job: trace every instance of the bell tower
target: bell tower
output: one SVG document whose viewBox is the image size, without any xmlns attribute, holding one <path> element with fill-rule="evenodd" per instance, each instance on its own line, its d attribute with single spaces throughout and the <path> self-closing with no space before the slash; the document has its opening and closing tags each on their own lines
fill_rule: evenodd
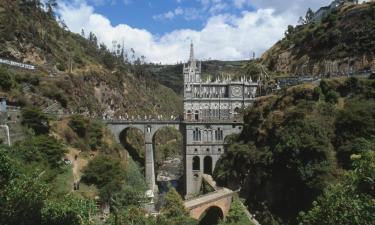
<svg viewBox="0 0 375 225">
<path fill-rule="evenodd" d="M 196 84 L 201 82 L 201 63 L 196 60 L 195 58 L 194 51 L 194 47 L 193 43 L 191 43 L 190 48 L 190 56 L 188 61 L 184 66 L 184 70 L 183 68 L 184 74 L 184 98 L 190 98 L 193 96 L 191 94 L 192 90 L 191 88 L 192 84 Z"/>
</svg>

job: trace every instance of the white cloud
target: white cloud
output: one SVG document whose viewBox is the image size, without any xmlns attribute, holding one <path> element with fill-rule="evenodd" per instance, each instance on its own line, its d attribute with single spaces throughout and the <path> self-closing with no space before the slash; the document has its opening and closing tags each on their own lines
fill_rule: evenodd
<svg viewBox="0 0 375 225">
<path fill-rule="evenodd" d="M 153 17 L 154 20 L 160 20 L 158 21 L 167 20 L 171 20 L 178 16 L 180 16 L 184 18 L 185 20 L 189 21 L 191 20 L 202 19 L 201 11 L 195 8 L 187 8 L 177 7 L 176 9 L 168 11 L 166 13 L 155 15 Z"/>
<path fill-rule="evenodd" d="M 296 16 L 300 16 L 304 15 L 309 7 L 313 9 L 313 10 L 317 10 L 320 7 L 330 4 L 333 1 L 331 0 L 280 0 L 243 0 L 244 4 L 255 6 L 257 8 L 274 8 L 276 13 L 283 13 L 288 12 L 293 14 Z"/>
<path fill-rule="evenodd" d="M 184 10 L 180 7 L 176 8 L 175 10 L 166 12 L 167 13 L 160 14 L 153 16 L 153 19 L 158 20 L 170 20 L 179 15 L 180 15 L 184 14 Z"/>
<path fill-rule="evenodd" d="M 87 33 L 91 31 L 96 34 L 100 42 L 105 43 L 108 47 L 112 46 L 112 41 L 115 40 L 122 44 L 123 40 L 127 49 L 134 48 L 138 55 L 144 55 L 148 61 L 167 63 L 175 63 L 179 61 L 184 61 L 188 58 L 190 41 L 193 40 L 196 47 L 196 54 L 198 58 L 203 59 L 236 60 L 249 58 L 253 50 L 258 56 L 270 47 L 283 36 L 285 30 L 288 24 L 295 24 L 299 15 L 298 13 L 292 13 L 292 9 L 301 8 L 305 9 L 307 6 L 301 2 L 310 3 L 315 2 L 315 0 L 290 0 L 286 5 L 284 1 L 276 0 L 251 0 L 258 9 L 255 11 L 243 11 L 241 15 L 236 16 L 231 14 L 220 14 L 209 17 L 205 25 L 201 30 L 182 29 L 175 30 L 161 36 L 153 34 L 146 30 L 132 27 L 126 24 L 121 24 L 114 27 L 111 23 L 105 16 L 95 13 L 94 8 L 86 3 L 84 0 L 75 0 L 79 2 L 72 5 L 63 4 L 60 9 L 59 13 L 71 31 L 79 33 L 83 27 Z M 178 15 L 187 14 L 185 9 L 178 8 L 163 16 L 168 19 Z M 220 4 L 222 0 L 198 0 L 205 4 Z M 244 1 L 240 5 L 248 4 Z M 291 6 L 286 9 L 285 5 Z M 326 2 L 323 0 L 319 0 L 319 2 Z"/>
<path fill-rule="evenodd" d="M 235 7 L 240 9 L 244 7 L 247 3 L 250 3 L 250 1 L 244 0 L 234 0 L 234 3 Z"/>
</svg>

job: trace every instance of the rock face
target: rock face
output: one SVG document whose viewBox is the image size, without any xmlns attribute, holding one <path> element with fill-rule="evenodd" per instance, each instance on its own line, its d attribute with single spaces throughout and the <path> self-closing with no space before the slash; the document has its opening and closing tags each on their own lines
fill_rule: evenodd
<svg viewBox="0 0 375 225">
<path fill-rule="evenodd" d="M 285 51 L 279 55 L 276 61 L 275 66 L 272 70 L 278 72 L 291 75 L 297 75 L 301 76 L 310 75 L 316 76 L 323 75 L 339 75 L 350 74 L 355 72 L 364 73 L 369 73 L 370 70 L 375 70 L 375 59 L 371 58 L 369 59 L 367 55 L 352 57 L 341 58 L 324 60 L 319 60 L 313 59 L 306 55 L 299 57 L 291 51 Z"/>
<path fill-rule="evenodd" d="M 182 162 L 180 158 L 172 158 L 174 159 L 169 159 L 163 162 L 162 166 L 159 169 L 157 176 L 157 181 L 160 182 L 170 181 L 175 180 L 179 180 L 179 179 L 182 175 L 182 171 L 181 166 Z"/>
<path fill-rule="evenodd" d="M 288 75 L 328 75 L 358 73 L 368 73 L 375 68 L 375 1 L 362 4 L 346 4 L 329 14 L 319 22 L 311 22 L 307 24 L 294 27 L 289 27 L 284 38 L 277 43 L 262 56 L 262 61 L 271 71 Z"/>
</svg>

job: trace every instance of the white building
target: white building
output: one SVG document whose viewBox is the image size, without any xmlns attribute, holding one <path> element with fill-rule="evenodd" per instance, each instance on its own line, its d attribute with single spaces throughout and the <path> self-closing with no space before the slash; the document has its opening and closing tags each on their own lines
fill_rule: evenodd
<svg viewBox="0 0 375 225">
<path fill-rule="evenodd" d="M 202 81 L 201 74 L 201 62 L 197 61 L 194 56 L 194 49 L 193 44 L 191 44 L 190 57 L 188 62 L 184 66 L 183 72 L 184 76 L 184 121 L 201 121 L 233 119 L 241 108 L 249 106 L 255 99 L 259 81 L 253 81 L 244 77 L 237 81 L 233 81 L 229 78 L 222 80 L 218 79 L 213 82 L 209 81 Z"/>
</svg>

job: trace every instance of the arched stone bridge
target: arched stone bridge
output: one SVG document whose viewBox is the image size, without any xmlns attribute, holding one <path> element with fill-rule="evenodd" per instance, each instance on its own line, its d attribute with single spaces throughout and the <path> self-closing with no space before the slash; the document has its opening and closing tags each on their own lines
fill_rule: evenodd
<svg viewBox="0 0 375 225">
<path fill-rule="evenodd" d="M 143 132 L 145 143 L 145 170 L 146 182 L 149 189 L 155 191 L 156 185 L 155 179 L 154 160 L 154 151 L 153 140 L 154 136 L 159 129 L 167 127 L 171 127 L 177 129 L 183 134 L 182 126 L 180 121 L 126 121 L 121 120 L 117 121 L 106 121 L 107 126 L 112 133 L 115 137 L 117 142 L 121 143 L 120 137 L 122 132 L 130 128 L 135 128 Z"/>
<path fill-rule="evenodd" d="M 226 188 L 222 188 L 217 186 L 211 175 L 205 174 L 201 174 L 201 176 L 205 181 L 214 191 L 210 193 L 186 200 L 184 203 L 185 208 L 189 211 L 190 217 L 200 220 L 205 213 L 212 209 L 216 209 L 221 215 L 222 219 L 226 217 L 229 212 L 232 201 L 232 197 L 234 192 Z"/>
<path fill-rule="evenodd" d="M 185 209 L 186 208 L 189 212 L 191 217 L 195 219 L 200 220 L 201 219 L 203 214 L 209 210 L 211 208 L 217 208 L 221 211 L 223 218 L 227 216 L 228 212 L 229 212 L 232 201 L 232 197 L 234 193 L 234 192 L 228 189 L 224 188 L 222 188 L 206 195 L 200 196 L 196 198 L 190 199 L 184 202 Z"/>
</svg>

